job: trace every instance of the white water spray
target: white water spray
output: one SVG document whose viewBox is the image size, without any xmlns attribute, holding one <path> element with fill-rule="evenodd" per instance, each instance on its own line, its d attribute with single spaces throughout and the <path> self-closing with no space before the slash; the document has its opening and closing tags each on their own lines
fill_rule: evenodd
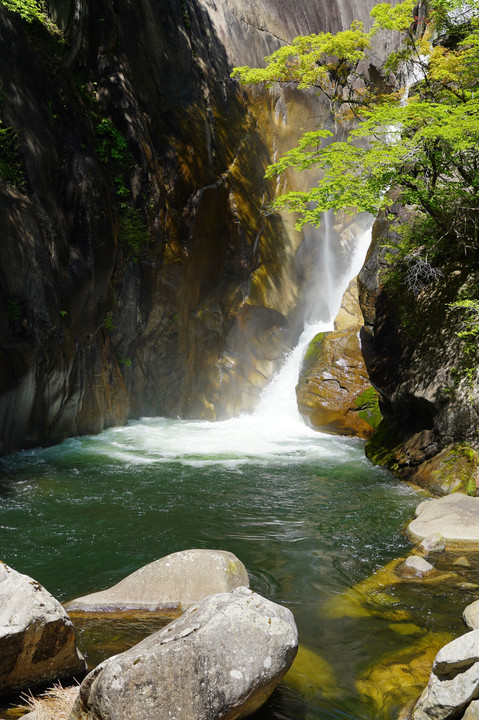
<svg viewBox="0 0 479 720">
<path fill-rule="evenodd" d="M 253 415 L 256 419 L 271 423 L 276 432 L 279 426 L 290 431 L 294 428 L 303 432 L 306 428 L 297 408 L 295 388 L 298 379 L 303 356 L 309 344 L 316 334 L 332 330 L 335 317 L 339 309 L 343 295 L 351 279 L 357 275 L 362 266 L 371 238 L 372 218 L 369 228 L 364 232 L 359 237 L 348 269 L 341 282 L 334 283 L 334 278 L 330 270 L 332 262 L 332 256 L 330 244 L 330 232 L 331 220 L 329 213 L 325 213 L 325 240 L 324 261 L 329 258 L 330 264 L 326 269 L 326 275 L 329 279 L 326 289 L 326 302 L 330 312 L 329 320 L 306 325 L 296 347 L 288 355 L 282 368 L 276 375 L 262 393 L 259 405 Z"/>
</svg>

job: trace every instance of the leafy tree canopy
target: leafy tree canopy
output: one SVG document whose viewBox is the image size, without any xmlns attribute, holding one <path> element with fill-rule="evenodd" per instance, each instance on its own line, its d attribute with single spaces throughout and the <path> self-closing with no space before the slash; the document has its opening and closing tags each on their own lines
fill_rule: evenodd
<svg viewBox="0 0 479 720">
<path fill-rule="evenodd" d="M 18 14 L 27 22 L 31 22 L 36 19 L 43 22 L 45 19 L 45 14 L 40 2 L 36 0 L 0 0 L 0 4 L 4 6 L 5 8 Z"/>
<path fill-rule="evenodd" d="M 332 141 L 332 133 L 324 129 L 304 133 L 297 146 L 268 168 L 267 175 L 271 177 L 289 170 L 320 169 L 322 178 L 309 192 L 290 192 L 276 199 L 274 207 L 299 212 L 298 229 L 307 223 L 318 225 L 325 210 L 368 211 L 375 214 L 391 202 L 389 190 L 394 188 L 400 200 L 416 209 L 414 225 L 408 229 L 414 245 L 422 245 L 427 253 L 443 251 L 445 247 L 465 250 L 477 246 L 479 206 L 479 0 L 432 0 L 418 6 L 414 0 L 404 0 L 394 7 L 382 2 L 372 10 L 373 26 L 368 32 L 357 22 L 348 30 L 335 34 L 325 33 L 297 38 L 267 57 L 265 68 L 236 68 L 232 74 L 244 83 L 296 82 L 299 88 L 316 88 L 328 98 L 336 118 L 353 121 L 346 141 Z M 379 31 L 396 33 L 399 48 L 386 59 L 384 83 L 374 85 L 364 72 L 374 37 Z"/>
</svg>

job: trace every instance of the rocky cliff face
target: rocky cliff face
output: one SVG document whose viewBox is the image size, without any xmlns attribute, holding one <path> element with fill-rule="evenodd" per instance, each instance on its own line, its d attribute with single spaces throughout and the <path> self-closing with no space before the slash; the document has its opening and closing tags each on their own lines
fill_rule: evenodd
<svg viewBox="0 0 479 720">
<path fill-rule="evenodd" d="M 452 260 L 440 268 L 442 274 L 439 280 L 428 284 L 417 296 L 387 279 L 388 266 L 386 245 L 393 246 L 397 238 L 391 224 L 408 218 L 408 210 L 397 206 L 388 217 L 380 217 L 375 224 L 371 249 L 359 277 L 360 300 L 365 321 L 362 339 L 363 353 L 372 383 L 380 392 L 383 421 L 377 434 L 366 448 L 366 452 L 374 461 L 401 472 L 409 479 L 441 495 L 459 489 L 475 496 L 478 483 L 478 412 L 477 353 L 474 342 L 468 343 L 458 335 L 462 319 L 451 310 L 450 304 L 461 296 L 461 292 L 477 283 L 477 260 L 472 251 L 461 259 Z"/>
<path fill-rule="evenodd" d="M 52 0 L 51 7 L 68 40 L 37 23 L 30 25 L 0 6 L 1 149 L 0 172 L 0 452 L 51 443 L 73 434 L 90 433 L 140 415 L 179 415 L 218 419 L 250 407 L 300 329 L 312 250 L 311 238 L 294 232 L 291 220 L 263 212 L 278 187 L 263 180 L 265 166 L 293 141 L 306 118 L 327 120 L 328 112 L 311 93 L 293 100 L 293 88 L 246 92 L 228 77 L 232 65 L 259 62 L 261 57 L 297 34 L 339 29 L 355 18 L 366 20 L 373 1 L 327 3 L 304 0 L 293 8 L 279 0 L 261 3 L 179 0 L 125 2 Z"/>
</svg>

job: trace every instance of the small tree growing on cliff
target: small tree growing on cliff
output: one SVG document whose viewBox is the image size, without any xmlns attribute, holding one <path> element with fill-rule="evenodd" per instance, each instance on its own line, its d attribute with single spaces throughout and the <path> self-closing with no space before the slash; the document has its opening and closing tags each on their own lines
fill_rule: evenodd
<svg viewBox="0 0 479 720">
<path fill-rule="evenodd" d="M 478 249 L 479 166 L 479 0 L 464 3 L 459 0 L 436 0 L 417 6 L 415 0 L 404 0 L 395 7 L 383 2 L 373 9 L 374 25 L 368 33 L 357 22 L 348 31 L 299 37 L 266 58 L 266 68 L 236 68 L 231 75 L 248 84 L 283 82 L 296 82 L 299 88 L 316 88 L 328 98 L 336 118 L 355 119 L 356 125 L 345 141 L 330 142 L 332 133 L 324 128 L 304 134 L 297 145 L 267 169 L 267 176 L 271 177 L 289 170 L 319 169 L 322 175 L 316 186 L 305 192 L 288 192 L 275 200 L 274 208 L 298 213 L 297 229 L 309 222 L 318 226 L 325 210 L 368 211 L 374 214 L 391 203 L 389 189 L 395 188 L 395 199 L 415 208 L 415 220 L 405 233 L 404 252 L 423 245 L 431 261 L 437 254 Z M 363 72 L 373 38 L 381 30 L 401 34 L 400 49 L 391 54 L 386 62 L 384 83 L 374 85 Z M 409 82 L 399 87 L 395 77 L 398 72 L 409 77 Z"/>
<path fill-rule="evenodd" d="M 35 20 L 45 21 L 45 13 L 40 3 L 36 0 L 0 0 L 0 4 L 4 6 L 6 9 L 19 14 L 22 18 L 28 22 Z"/>
</svg>

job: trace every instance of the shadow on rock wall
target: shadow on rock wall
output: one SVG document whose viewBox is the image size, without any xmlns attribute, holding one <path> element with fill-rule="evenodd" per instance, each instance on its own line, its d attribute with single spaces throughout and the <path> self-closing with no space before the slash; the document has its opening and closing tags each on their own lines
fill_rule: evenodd
<svg viewBox="0 0 479 720">
<path fill-rule="evenodd" d="M 66 47 L 63 37 L 0 8 L 1 121 L 10 134 L 1 148 L 0 349 L 0 448 L 2 452 L 57 442 L 70 435 L 90 433 L 141 415 L 181 415 L 216 419 L 250 407 L 302 327 L 300 304 L 304 275 L 295 255 L 303 238 L 292 229 L 292 221 L 263 212 L 277 188 L 264 180 L 264 171 L 274 153 L 291 146 L 296 129 L 327 114 L 313 93 L 290 103 L 292 89 L 244 92 L 228 76 L 241 37 L 201 2 L 152 1 L 75 3 L 77 14 L 66 23 L 68 3 L 52 0 L 70 43 Z M 265 45 L 265 32 L 236 15 L 245 37 L 260 39 L 251 49 L 252 58 Z M 268 32 L 266 47 L 272 50 L 280 41 Z"/>
</svg>

